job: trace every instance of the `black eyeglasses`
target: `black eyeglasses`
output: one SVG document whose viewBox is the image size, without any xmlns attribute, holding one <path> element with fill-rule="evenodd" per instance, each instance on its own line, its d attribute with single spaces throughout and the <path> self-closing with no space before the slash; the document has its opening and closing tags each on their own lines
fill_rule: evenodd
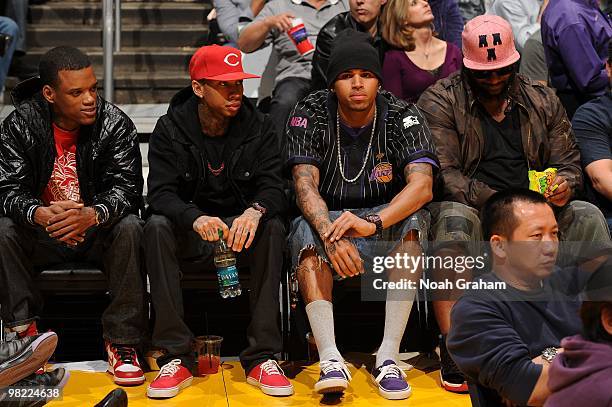
<svg viewBox="0 0 612 407">
<path fill-rule="evenodd" d="M 473 77 L 477 79 L 485 79 L 489 78 L 495 74 L 498 76 L 501 76 L 513 73 L 515 68 L 514 64 L 495 70 L 470 70 Z"/>
</svg>

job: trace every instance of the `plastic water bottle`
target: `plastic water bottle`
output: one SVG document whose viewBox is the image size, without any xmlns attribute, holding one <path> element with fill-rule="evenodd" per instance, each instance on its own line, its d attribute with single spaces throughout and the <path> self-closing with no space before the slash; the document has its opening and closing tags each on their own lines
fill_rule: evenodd
<svg viewBox="0 0 612 407">
<path fill-rule="evenodd" d="M 214 262 L 217 272 L 219 287 L 219 292 L 222 298 L 235 297 L 241 294 L 241 286 L 239 281 L 238 270 L 236 266 L 236 258 L 233 250 L 229 247 L 223 239 L 223 232 L 220 228 L 218 231 L 219 239 L 215 245 L 214 256 Z"/>
</svg>

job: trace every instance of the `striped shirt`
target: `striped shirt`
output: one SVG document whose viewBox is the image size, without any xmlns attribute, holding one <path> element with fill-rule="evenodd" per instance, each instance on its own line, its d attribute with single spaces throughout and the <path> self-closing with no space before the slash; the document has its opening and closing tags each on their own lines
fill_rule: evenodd
<svg viewBox="0 0 612 407">
<path fill-rule="evenodd" d="M 369 208 L 387 203 L 405 186 L 404 169 L 410 163 L 423 162 L 430 163 L 435 169 L 439 167 L 431 135 L 425 119 L 416 106 L 402 101 L 385 91 L 380 92 L 376 99 L 377 111 L 377 123 L 370 153 L 366 155 L 371 134 L 371 124 L 357 136 L 351 135 L 341 125 L 340 136 L 340 155 L 345 177 L 352 180 L 361 169 L 367 155 L 367 162 L 364 171 L 358 179 L 351 183 L 345 181 L 342 177 L 339 169 L 336 128 L 337 96 L 328 90 L 321 90 L 310 94 L 296 105 L 288 120 L 286 128 L 288 159 L 285 167 L 286 173 L 290 174 L 292 166 L 299 164 L 310 164 L 318 167 L 320 174 L 319 192 L 330 210 Z"/>
</svg>

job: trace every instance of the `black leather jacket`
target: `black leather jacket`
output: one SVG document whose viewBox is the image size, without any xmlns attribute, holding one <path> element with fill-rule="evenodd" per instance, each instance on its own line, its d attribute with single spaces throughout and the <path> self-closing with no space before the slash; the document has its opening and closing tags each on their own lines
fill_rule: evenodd
<svg viewBox="0 0 612 407">
<path fill-rule="evenodd" d="M 49 181 L 53 169 L 56 153 L 52 123 L 52 109 L 40 93 L 42 88 L 39 78 L 33 78 L 19 84 L 12 93 L 15 110 L 4 120 L 0 128 L 0 216 L 8 216 L 14 221 L 24 225 L 34 225 L 33 215 L 35 208 L 42 205 L 41 196 Z M 98 97 L 97 118 L 94 124 L 80 129 L 76 155 L 77 169 L 81 199 L 86 206 L 94 206 L 101 215 L 102 225 L 107 227 L 129 213 L 138 213 L 142 203 L 142 191 L 143 185 L 140 150 L 135 126 L 128 116 L 115 106 Z"/>
<path fill-rule="evenodd" d="M 326 74 L 332 43 L 338 33 L 346 29 L 352 29 L 363 32 L 367 32 L 365 28 L 352 18 L 350 12 L 344 12 L 337 15 L 327 22 L 321 29 L 317 37 L 315 52 L 313 56 L 311 78 L 312 90 L 319 90 L 327 88 L 327 78 Z M 380 62 L 382 67 L 385 52 L 389 47 L 379 34 L 372 40 L 379 53 Z"/>
</svg>

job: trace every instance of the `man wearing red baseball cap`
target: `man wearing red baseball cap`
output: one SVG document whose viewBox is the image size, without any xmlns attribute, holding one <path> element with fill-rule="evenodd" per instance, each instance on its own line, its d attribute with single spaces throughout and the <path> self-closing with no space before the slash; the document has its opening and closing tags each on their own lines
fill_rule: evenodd
<svg viewBox="0 0 612 407">
<path fill-rule="evenodd" d="M 434 203 L 430 204 L 432 215 L 432 233 L 437 254 L 463 256 L 469 252 L 478 257 L 482 235 L 479 211 L 487 199 L 496 192 L 516 188 L 529 188 L 529 170 L 543 171 L 549 168 L 556 169 L 556 176 L 544 192 L 546 200 L 555 207 L 557 212 L 561 239 L 569 241 L 610 241 L 603 215 L 593 204 L 572 200 L 583 185 L 579 154 L 572 129 L 564 109 L 554 91 L 547 87 L 517 73 L 520 56 L 516 50 L 511 25 L 499 16 L 483 15 L 470 20 L 465 27 L 462 35 L 463 53 L 463 69 L 430 87 L 421 97 L 418 103 L 428 120 L 441 166 L 442 186 Z M 450 391 L 467 392 L 465 380 L 446 350 L 445 337 L 451 328 L 450 311 L 457 297 L 456 293 L 448 297 L 440 297 L 433 305 L 442 335 L 440 342 L 443 386 Z M 456 278 L 454 270 L 437 270 L 437 279 Z"/>
<path fill-rule="evenodd" d="M 193 56 L 189 66 L 192 85 L 178 92 L 171 101 L 167 114 L 160 118 L 150 138 L 148 187 L 149 217 L 145 226 L 145 254 L 156 318 L 152 338 L 153 346 L 163 349 L 165 354 L 156 360 L 162 369 L 146 391 L 151 398 L 173 397 L 183 388 L 191 385 L 194 360 L 192 346 L 193 334 L 184 321 L 180 278 L 185 267 L 194 260 L 214 273 L 213 250 L 221 229 L 224 239 L 237 255 L 238 263 L 250 266 L 250 285 L 251 323 L 247 329 L 248 347 L 239 356 L 247 375 L 247 381 L 269 395 L 286 396 L 293 394 L 293 388 L 273 357 L 281 351 L 281 334 L 277 324 L 279 308 L 279 289 L 286 230 L 279 218 L 286 209 L 286 201 L 282 188 L 280 153 L 277 138 L 271 123 L 243 94 L 242 80 L 258 76 L 243 72 L 241 52 L 235 48 L 214 46 L 201 47 Z"/>
</svg>

